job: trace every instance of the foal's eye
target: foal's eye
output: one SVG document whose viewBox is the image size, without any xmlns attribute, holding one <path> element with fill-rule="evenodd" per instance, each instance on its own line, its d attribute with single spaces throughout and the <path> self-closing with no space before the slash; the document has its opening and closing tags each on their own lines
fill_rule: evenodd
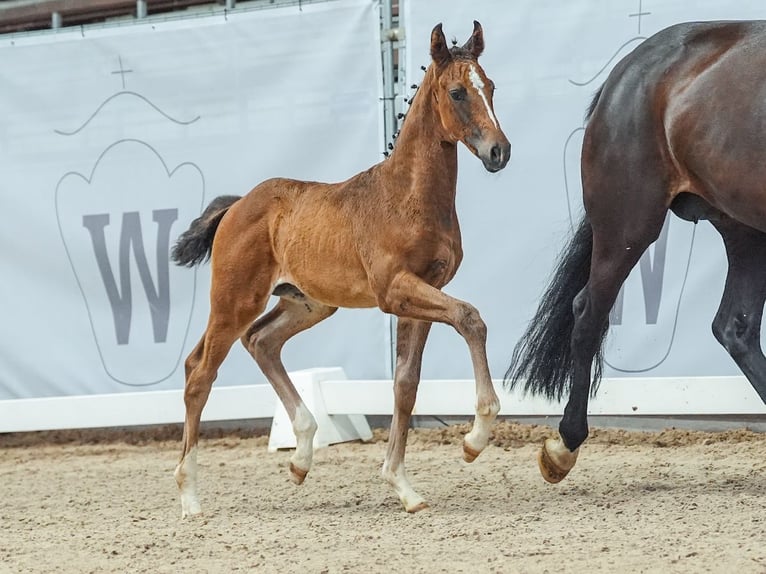
<svg viewBox="0 0 766 574">
<path fill-rule="evenodd" d="M 456 101 L 460 101 L 465 100 L 466 96 L 466 90 L 463 88 L 459 88 L 451 90 L 450 91 L 450 95 L 452 99 Z"/>
</svg>

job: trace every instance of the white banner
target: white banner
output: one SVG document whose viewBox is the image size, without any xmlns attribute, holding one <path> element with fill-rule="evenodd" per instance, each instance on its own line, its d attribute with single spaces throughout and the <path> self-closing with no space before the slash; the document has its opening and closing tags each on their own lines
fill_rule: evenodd
<svg viewBox="0 0 766 574">
<path fill-rule="evenodd" d="M 338 1 L 180 20 L 0 38 L 0 213 L 0 277 L 0 400 L 183 388 L 183 360 L 204 331 L 208 313 L 209 269 L 182 269 L 169 262 L 168 248 L 212 198 L 225 194 L 242 195 L 272 175 L 323 181 L 341 181 L 381 160 L 381 81 L 378 5 L 368 0 Z M 342 364 L 352 376 L 378 378 L 389 375 L 385 351 L 389 322 L 378 310 L 342 312 L 287 345 L 284 355 L 288 369 Z M 219 374 L 219 385 L 251 384 L 265 380 L 250 356 L 237 344 Z"/>
<path fill-rule="evenodd" d="M 93 405 L 116 405 L 109 395 L 134 391 L 160 391 L 154 410 L 134 420 L 149 422 L 176 420 L 163 405 L 181 399 L 184 359 L 206 327 L 209 268 L 181 269 L 168 262 L 168 248 L 208 201 L 221 194 L 242 194 L 272 175 L 324 181 L 340 181 L 381 160 L 382 128 L 379 5 L 369 0 L 337 0 L 331 2 L 181 20 L 0 38 L 0 191 L 0 317 L 0 399 L 32 399 L 5 403 L 8 409 L 40 410 L 38 399 L 89 395 Z M 585 108 L 613 65 L 643 38 L 677 21 L 762 17 L 760 2 L 617 0 L 612 2 L 405 0 L 407 85 L 420 82 L 432 26 L 443 21 L 446 36 L 467 40 L 475 18 L 483 23 L 487 48 L 480 62 L 497 85 L 496 112 L 514 148 L 509 166 L 501 174 L 488 174 L 477 159 L 461 148 L 458 202 L 466 252 L 462 268 L 446 291 L 477 305 L 489 327 L 488 350 L 493 378 L 502 378 L 513 348 L 535 309 L 572 222 L 580 216 L 579 154 Z M 741 374 L 709 331 L 725 279 L 725 254 L 719 237 L 707 222 L 696 226 L 671 217 L 665 234 L 627 281 L 621 308 L 615 310 L 607 355 L 609 377 L 648 376 L 659 389 L 663 377 L 724 376 Z M 288 343 L 283 354 L 288 370 L 339 365 L 352 380 L 390 378 L 390 320 L 375 310 L 344 310 Z M 465 342 L 447 326 L 434 326 L 424 356 L 424 379 L 473 378 Z M 266 382 L 250 356 L 237 344 L 220 371 L 216 388 Z M 136 402 L 120 402 L 124 409 L 139 409 Z M 729 405 L 726 412 L 751 412 Z M 103 424 L 104 415 L 86 424 Z"/>
<path fill-rule="evenodd" d="M 532 314 L 554 268 L 555 257 L 568 241 L 571 222 L 578 222 L 582 212 L 579 158 L 586 107 L 612 67 L 645 38 L 676 22 L 695 20 L 762 18 L 765 13 L 762 0 L 732 2 L 705 0 L 691 3 L 679 0 L 615 0 L 611 2 L 546 0 L 484 0 L 480 2 L 408 0 L 404 3 L 407 44 L 407 85 L 421 82 L 421 65 L 427 65 L 430 33 L 434 25 L 443 21 L 445 34 L 463 43 L 471 34 L 473 19 L 483 23 L 487 51 L 479 60 L 496 85 L 495 105 L 498 118 L 513 147 L 510 165 L 498 175 L 486 174 L 480 162 L 462 147 L 458 191 L 458 212 L 464 237 L 465 256 L 461 269 L 446 291 L 475 304 L 488 324 L 488 350 L 493 377 L 502 378 L 515 345 Z M 741 375 L 740 371 L 712 335 L 710 326 L 722 294 L 726 269 L 725 253 L 720 237 L 707 222 L 695 226 L 671 215 L 659 240 L 644 257 L 627 281 L 620 303 L 614 309 L 606 356 L 606 376 L 679 377 Z M 450 329 L 434 328 L 430 337 L 422 371 L 425 378 L 472 377 L 465 343 Z"/>
</svg>

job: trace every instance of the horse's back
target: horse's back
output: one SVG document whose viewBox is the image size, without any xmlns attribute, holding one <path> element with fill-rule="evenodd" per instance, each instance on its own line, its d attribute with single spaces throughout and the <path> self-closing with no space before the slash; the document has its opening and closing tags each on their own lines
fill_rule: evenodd
<svg viewBox="0 0 766 574">
<path fill-rule="evenodd" d="M 662 105 L 667 98 L 690 86 L 698 78 L 718 66 L 726 56 L 732 52 L 738 55 L 735 74 L 744 68 L 757 71 L 766 54 L 766 21 L 719 21 L 715 22 L 690 22 L 673 25 L 658 32 L 643 42 L 617 64 L 604 83 L 597 102 L 593 106 L 592 112 L 608 112 L 608 107 L 616 108 L 617 115 L 624 116 L 624 109 L 636 103 L 645 107 L 649 105 Z"/>
<path fill-rule="evenodd" d="M 276 283 L 289 283 L 313 300 L 335 307 L 369 307 L 377 305 L 370 287 L 366 270 L 358 251 L 358 221 L 362 210 L 356 197 L 353 182 L 328 183 L 284 178 L 271 178 L 260 183 L 232 207 L 221 224 L 218 232 L 228 240 L 220 242 L 227 253 L 214 254 L 214 264 L 226 268 L 240 260 L 251 257 L 273 261 Z M 369 220 L 365 229 L 374 227 L 375 221 Z"/>
</svg>

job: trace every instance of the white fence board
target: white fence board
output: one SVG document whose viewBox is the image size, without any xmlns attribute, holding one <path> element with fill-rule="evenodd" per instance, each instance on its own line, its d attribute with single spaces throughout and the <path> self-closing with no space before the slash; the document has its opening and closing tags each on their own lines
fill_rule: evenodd
<svg viewBox="0 0 766 574">
<path fill-rule="evenodd" d="M 604 380 L 597 396 L 589 404 L 589 415 L 646 416 L 766 415 L 766 407 L 744 377 L 729 377 L 651 378 L 637 379 L 613 378 Z M 180 423 L 184 420 L 183 392 L 179 390 L 0 401 L 0 432 Z M 391 380 L 339 380 L 319 381 L 324 406 L 328 415 L 393 415 L 393 384 Z M 202 421 L 222 421 L 273 417 L 277 403 L 276 397 L 269 385 L 242 385 L 232 387 L 214 386 L 202 417 Z M 423 380 L 420 385 L 414 415 L 474 416 L 475 384 L 468 380 Z M 561 416 L 564 404 L 524 395 L 519 391 L 507 392 L 500 381 L 494 381 L 501 403 L 500 416 Z"/>
</svg>

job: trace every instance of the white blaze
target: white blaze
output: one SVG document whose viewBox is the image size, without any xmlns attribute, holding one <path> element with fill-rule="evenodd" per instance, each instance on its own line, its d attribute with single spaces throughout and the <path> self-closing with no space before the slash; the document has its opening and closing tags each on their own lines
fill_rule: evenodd
<svg viewBox="0 0 766 574">
<path fill-rule="evenodd" d="M 499 127 L 495 116 L 490 106 L 483 89 L 485 85 L 483 81 L 473 65 L 470 65 L 469 78 L 473 86 L 479 94 L 485 105 L 489 117 L 496 128 Z"/>
</svg>

